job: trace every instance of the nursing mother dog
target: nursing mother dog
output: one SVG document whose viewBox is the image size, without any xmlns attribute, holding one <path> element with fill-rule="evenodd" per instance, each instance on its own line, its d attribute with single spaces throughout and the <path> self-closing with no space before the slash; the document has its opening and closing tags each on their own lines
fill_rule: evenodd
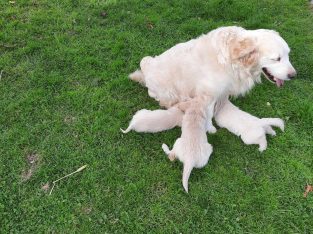
<svg viewBox="0 0 313 234">
<path fill-rule="evenodd" d="M 211 121 L 214 116 L 218 126 L 226 128 L 231 132 L 237 135 L 245 134 L 242 138 L 246 144 L 260 144 L 258 137 L 263 138 L 259 150 L 265 150 L 267 146 L 265 134 L 275 134 L 270 125 L 277 126 L 284 130 L 283 121 L 277 118 L 276 119 L 279 124 L 271 124 L 271 121 L 265 122 L 237 108 L 229 101 L 230 97 L 244 96 L 256 84 L 261 82 L 261 74 L 278 87 L 283 86 L 285 81 L 296 77 L 296 72 L 289 60 L 289 47 L 285 40 L 275 31 L 266 29 L 250 30 L 235 26 L 221 27 L 188 42 L 178 44 L 158 56 L 153 57 L 147 56 L 141 60 L 139 69 L 129 75 L 130 79 L 138 82 L 147 87 L 149 96 L 158 101 L 160 105 L 168 109 L 186 101 L 191 102 L 200 98 L 204 98 L 209 101 L 202 103 L 207 111 L 206 118 L 206 130 L 214 134 L 216 130 Z M 251 123 L 247 132 L 243 128 L 242 116 Z M 254 139 L 246 139 L 252 135 Z"/>
<path fill-rule="evenodd" d="M 218 112 L 224 108 L 230 102 L 228 97 L 233 96 L 233 97 L 242 96 L 246 93 L 257 83 L 261 83 L 261 74 L 263 73 L 268 80 L 279 87 L 284 86 L 284 81 L 292 79 L 296 76 L 296 71 L 289 60 L 289 47 L 285 40 L 275 31 L 266 29 L 250 30 L 235 26 L 221 27 L 188 42 L 178 44 L 158 56 L 152 57 L 148 56 L 143 58 L 140 63 L 140 69 L 129 75 L 130 79 L 138 82 L 147 87 L 149 96 L 158 101 L 161 106 L 169 108 L 181 102 L 188 101 L 196 97 L 207 96 L 211 98 L 214 108 L 208 108 L 208 116 L 216 116 Z M 212 133 L 216 130 L 208 122 L 208 128 Z M 236 126 L 222 126 L 231 131 L 237 127 Z"/>
</svg>

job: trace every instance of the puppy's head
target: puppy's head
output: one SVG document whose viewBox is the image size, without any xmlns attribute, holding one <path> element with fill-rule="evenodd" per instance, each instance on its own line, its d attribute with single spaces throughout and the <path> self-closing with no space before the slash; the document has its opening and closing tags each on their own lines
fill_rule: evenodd
<svg viewBox="0 0 313 234">
<path fill-rule="evenodd" d="M 285 80 L 290 80 L 296 76 L 296 71 L 292 65 L 289 60 L 289 56 L 290 50 L 288 45 L 284 39 L 276 32 L 271 30 L 266 30 L 262 29 L 260 30 L 256 30 L 255 32 L 257 36 L 258 43 L 259 59 L 259 65 L 264 75 L 270 82 L 275 83 L 279 88 L 283 85 Z"/>
</svg>

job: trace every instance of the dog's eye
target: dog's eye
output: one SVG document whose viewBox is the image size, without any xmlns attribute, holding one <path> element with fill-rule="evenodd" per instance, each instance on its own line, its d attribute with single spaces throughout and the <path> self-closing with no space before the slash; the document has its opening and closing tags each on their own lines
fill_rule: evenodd
<svg viewBox="0 0 313 234">
<path fill-rule="evenodd" d="M 281 59 L 281 57 L 276 58 L 272 59 L 274 61 L 280 61 Z"/>
</svg>

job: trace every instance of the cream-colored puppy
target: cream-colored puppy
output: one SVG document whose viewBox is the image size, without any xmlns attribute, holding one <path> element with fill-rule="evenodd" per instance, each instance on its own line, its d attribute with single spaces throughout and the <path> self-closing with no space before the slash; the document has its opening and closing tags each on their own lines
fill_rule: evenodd
<svg viewBox="0 0 313 234">
<path fill-rule="evenodd" d="M 276 135 L 276 133 L 271 126 L 279 127 L 284 132 L 284 123 L 282 119 L 276 118 L 263 118 L 261 119 L 251 115 L 241 110 L 237 107 L 232 104 L 228 99 L 224 104 L 222 109 L 215 115 L 215 120 L 217 124 L 221 127 L 227 128 L 231 132 L 238 136 L 240 136 L 243 142 L 248 145 L 253 144 L 259 144 L 259 151 L 264 151 L 267 147 L 266 134 Z"/>
<path fill-rule="evenodd" d="M 182 183 L 185 190 L 188 194 L 188 183 L 189 177 L 193 168 L 201 168 L 206 165 L 213 150 L 213 148 L 207 141 L 206 129 L 207 117 L 207 111 L 204 105 L 198 101 L 192 101 L 183 103 L 177 105 L 184 110 L 185 110 L 185 114 L 183 118 L 182 125 L 182 133 L 181 137 L 177 139 L 174 145 L 171 151 L 166 144 L 162 144 L 162 148 L 172 162 L 177 157 L 184 165 L 182 179 Z"/>
<path fill-rule="evenodd" d="M 178 108 L 175 106 L 165 110 L 154 110 L 154 111 L 143 109 L 136 112 L 131 121 L 128 128 L 126 130 L 120 129 L 123 133 L 127 133 L 132 130 L 139 132 L 148 132 L 152 133 L 159 132 L 166 130 L 171 129 L 177 126 L 181 126 L 182 119 L 184 113 Z"/>
</svg>

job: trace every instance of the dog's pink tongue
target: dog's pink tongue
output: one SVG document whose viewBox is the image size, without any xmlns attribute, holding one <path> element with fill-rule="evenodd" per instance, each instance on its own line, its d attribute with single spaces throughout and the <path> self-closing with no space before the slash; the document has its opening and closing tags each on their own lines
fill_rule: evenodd
<svg viewBox="0 0 313 234">
<path fill-rule="evenodd" d="M 284 82 L 284 80 L 276 79 L 276 83 L 277 87 L 279 87 L 283 86 Z"/>
</svg>

